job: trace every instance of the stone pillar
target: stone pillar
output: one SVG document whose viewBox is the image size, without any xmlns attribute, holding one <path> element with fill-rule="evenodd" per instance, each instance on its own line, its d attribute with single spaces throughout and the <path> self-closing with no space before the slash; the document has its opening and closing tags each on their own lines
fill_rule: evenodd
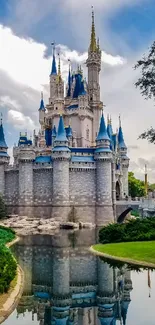
<svg viewBox="0 0 155 325">
<path fill-rule="evenodd" d="M 113 208 L 114 220 L 116 220 L 116 182 L 115 171 L 116 173 L 115 166 L 115 162 L 113 159 L 112 164 L 112 200 Z"/>
<path fill-rule="evenodd" d="M 57 296 L 64 296 L 69 294 L 70 288 L 70 275 L 69 256 L 69 249 L 65 249 L 61 248 L 61 249 L 54 248 L 53 257 L 53 294 Z"/>
<path fill-rule="evenodd" d="M 106 295 L 109 294 L 113 295 L 114 291 L 114 273 L 113 268 L 110 267 L 108 263 L 105 262 L 99 258 L 98 259 L 98 288 L 99 292 Z"/>
<path fill-rule="evenodd" d="M 124 198 L 127 194 L 127 197 L 129 193 L 128 186 L 128 166 L 123 164 L 122 166 L 123 180 L 123 196 Z"/>
<path fill-rule="evenodd" d="M 111 164 L 111 160 L 100 160 L 100 159 L 96 161 L 96 206 L 97 204 L 96 211 L 96 218 L 97 218 L 96 222 L 97 226 L 102 226 L 103 224 L 107 224 L 110 222 L 114 221 L 113 211 L 112 202 L 112 180 L 111 175 L 112 177 Z"/>
<path fill-rule="evenodd" d="M 24 149 L 20 151 L 19 164 L 19 215 L 24 215 L 32 217 L 33 215 L 33 203 L 34 205 L 33 196 L 33 166 L 34 152 L 29 148 L 22 148 Z"/>
<path fill-rule="evenodd" d="M 53 154 L 53 200 L 52 217 L 56 218 L 59 221 L 67 221 L 70 208 L 69 205 L 69 159 L 68 155 L 62 159 L 54 159 L 55 157 Z"/>
<path fill-rule="evenodd" d="M 0 163 L 0 195 L 4 196 L 5 190 L 5 167 L 4 163 Z"/>
</svg>

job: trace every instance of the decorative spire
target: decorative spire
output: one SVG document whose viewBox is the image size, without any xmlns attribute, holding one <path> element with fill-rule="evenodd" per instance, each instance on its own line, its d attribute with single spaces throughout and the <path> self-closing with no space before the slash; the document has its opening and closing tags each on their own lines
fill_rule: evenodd
<svg viewBox="0 0 155 325">
<path fill-rule="evenodd" d="M 69 63 L 69 67 L 68 80 L 68 84 L 67 97 L 70 97 L 71 95 L 71 74 L 70 63 L 70 59 L 68 59 Z"/>
<path fill-rule="evenodd" d="M 100 122 L 100 127 L 98 135 L 96 140 L 98 141 L 99 140 L 109 140 L 110 142 L 110 139 L 107 132 L 104 118 L 103 114 L 103 110 L 102 113 L 102 114 Z"/>
<path fill-rule="evenodd" d="M 51 75 L 57 75 L 56 61 L 55 58 L 55 42 L 52 42 L 51 44 L 53 47 L 53 57 L 52 64 Z"/>
<path fill-rule="evenodd" d="M 121 123 L 121 119 L 119 114 L 119 124 L 118 139 L 118 145 L 120 149 L 127 149 L 126 145 L 125 145 L 123 133 Z"/>
<path fill-rule="evenodd" d="M 45 111 L 45 107 L 43 97 L 43 92 L 41 92 L 41 98 L 39 110 Z"/>
<path fill-rule="evenodd" d="M 92 5 L 92 20 L 91 33 L 91 37 L 90 46 L 89 48 L 91 52 L 96 52 L 97 48 L 96 39 L 95 29 L 94 14 L 94 10 Z"/>
<path fill-rule="evenodd" d="M 1 112 L 1 126 L 2 124 L 2 120 L 3 116 Z"/>
<path fill-rule="evenodd" d="M 99 53 L 100 51 L 100 43 L 99 38 L 98 36 L 97 43 L 97 49 Z"/>
<path fill-rule="evenodd" d="M 107 125 L 109 125 L 110 124 L 109 113 L 107 116 Z"/>
</svg>

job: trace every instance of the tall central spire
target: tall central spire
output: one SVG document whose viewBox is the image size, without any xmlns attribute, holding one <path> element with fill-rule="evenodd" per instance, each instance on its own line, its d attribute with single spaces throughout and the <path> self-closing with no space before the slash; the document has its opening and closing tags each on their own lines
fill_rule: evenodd
<svg viewBox="0 0 155 325">
<path fill-rule="evenodd" d="M 95 26 L 94 17 L 94 10 L 92 5 L 92 19 L 91 34 L 90 46 L 89 48 L 91 52 L 96 52 L 97 47 L 96 40 Z"/>
<path fill-rule="evenodd" d="M 57 73 L 56 63 L 55 56 L 55 43 L 54 42 L 50 44 L 53 46 L 53 57 L 52 62 L 51 75 L 56 75 Z"/>
</svg>

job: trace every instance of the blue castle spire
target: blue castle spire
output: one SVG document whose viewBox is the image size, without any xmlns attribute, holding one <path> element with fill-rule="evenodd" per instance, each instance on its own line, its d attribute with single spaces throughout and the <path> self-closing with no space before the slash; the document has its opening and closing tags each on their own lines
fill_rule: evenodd
<svg viewBox="0 0 155 325">
<path fill-rule="evenodd" d="M 70 97 L 71 95 L 71 76 L 70 65 L 69 63 L 69 67 L 68 80 L 68 86 L 67 97 Z"/>
<path fill-rule="evenodd" d="M 52 43 L 53 47 L 53 57 L 52 62 L 51 75 L 57 75 L 56 61 L 55 56 L 55 45 L 56 44 Z"/>
<path fill-rule="evenodd" d="M 43 92 L 41 92 L 41 98 L 39 110 L 45 111 L 45 107 L 43 97 Z"/>
<path fill-rule="evenodd" d="M 126 145 L 125 144 L 123 133 L 122 129 L 120 115 L 119 118 L 119 125 L 118 140 L 118 145 L 120 149 L 127 149 Z"/>
<path fill-rule="evenodd" d="M 56 127 L 55 124 L 52 130 L 52 136 L 55 137 L 56 137 L 57 133 L 56 131 Z"/>
<path fill-rule="evenodd" d="M 2 121 L 2 117 L 1 117 L 0 132 L 0 148 L 2 148 L 7 149 L 8 147 L 5 140 L 4 134 Z"/>
<path fill-rule="evenodd" d="M 106 127 L 104 118 L 103 114 L 103 110 L 102 113 L 102 114 L 100 122 L 100 127 L 98 135 L 96 140 L 98 141 L 99 140 L 109 140 L 110 142 L 110 139 L 108 135 Z"/>
<path fill-rule="evenodd" d="M 86 93 L 84 86 L 84 80 L 82 80 L 81 83 L 80 91 L 80 95 L 85 95 Z"/>
<path fill-rule="evenodd" d="M 65 130 L 64 123 L 62 115 L 61 114 L 59 122 L 57 135 L 55 141 L 62 142 L 60 141 L 64 142 L 68 142 L 68 140 L 66 136 L 66 132 Z"/>
</svg>

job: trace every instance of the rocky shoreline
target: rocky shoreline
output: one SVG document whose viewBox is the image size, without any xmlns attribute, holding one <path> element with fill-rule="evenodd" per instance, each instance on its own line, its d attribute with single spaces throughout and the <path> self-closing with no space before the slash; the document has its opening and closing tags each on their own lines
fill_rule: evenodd
<svg viewBox="0 0 155 325">
<path fill-rule="evenodd" d="M 12 215 L 7 218 L 3 220 L 1 220 L 0 225 L 7 227 L 10 227 L 15 230 L 17 235 L 21 235 L 36 234 L 40 233 L 44 234 L 48 233 L 49 234 L 55 232 L 60 229 L 82 229 L 84 228 L 91 229 L 96 227 L 96 225 L 91 223 L 86 223 L 78 222 L 80 223 L 68 222 L 62 223 L 57 221 L 52 218 L 32 218 L 25 216 Z"/>
</svg>

